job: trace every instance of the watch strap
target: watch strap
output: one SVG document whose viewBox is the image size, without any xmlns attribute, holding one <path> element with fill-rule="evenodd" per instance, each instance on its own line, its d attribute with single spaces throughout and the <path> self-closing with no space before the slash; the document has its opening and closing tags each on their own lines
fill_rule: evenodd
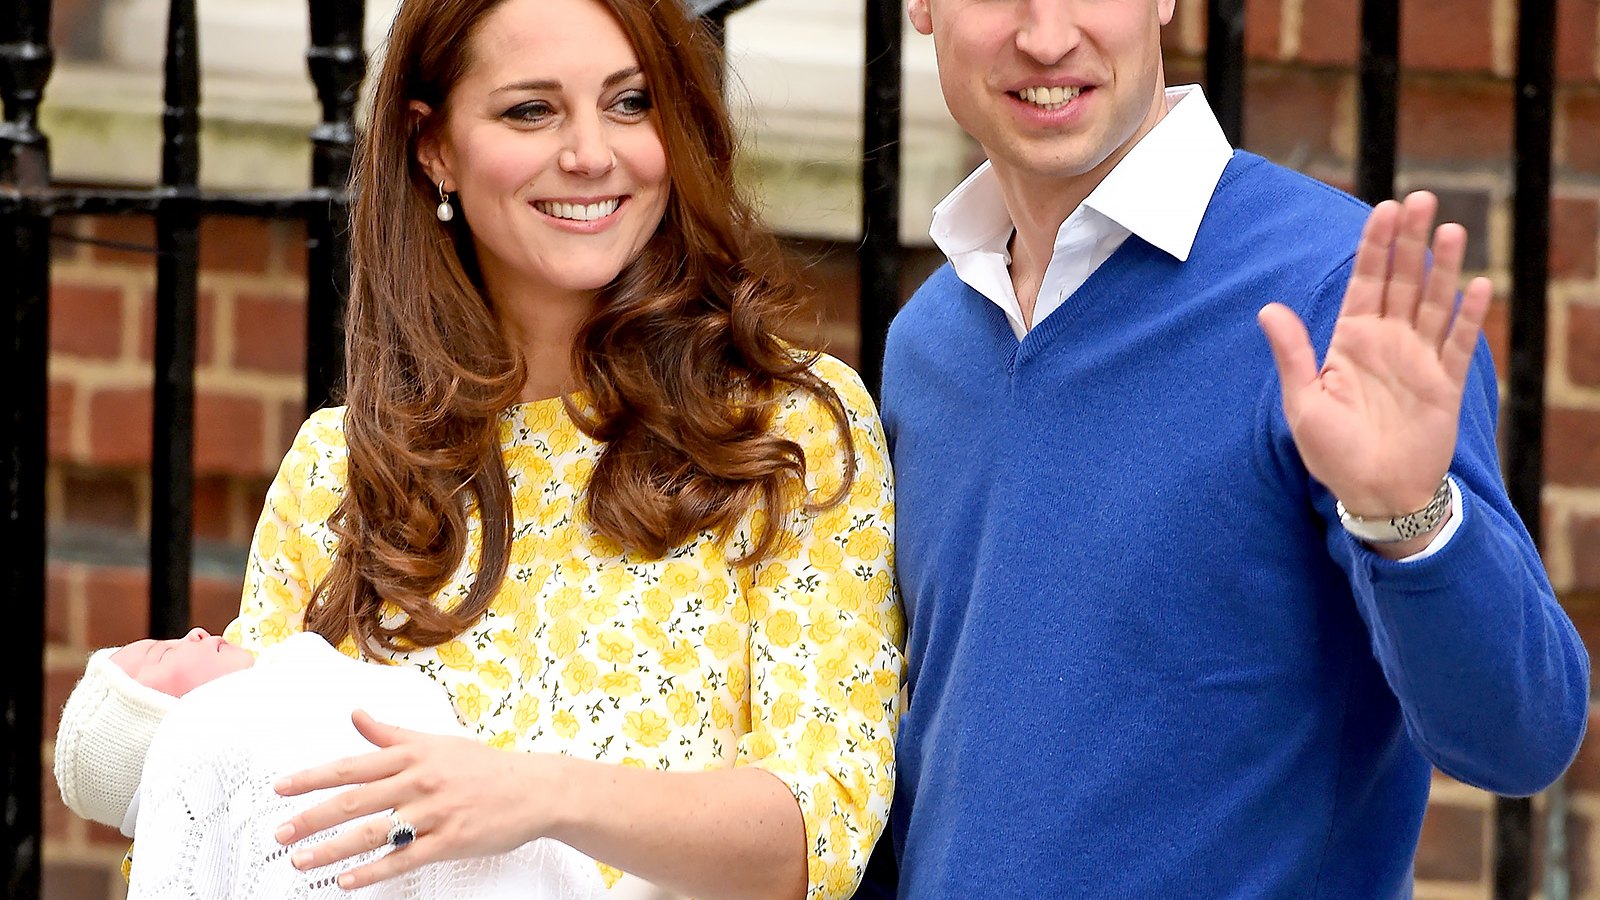
<svg viewBox="0 0 1600 900">
<path fill-rule="evenodd" d="M 1438 526 L 1450 509 L 1452 493 L 1447 475 L 1441 482 L 1428 503 L 1422 508 L 1413 512 L 1393 517 L 1362 517 L 1351 514 L 1340 501 L 1336 500 L 1336 510 L 1341 524 L 1351 535 L 1369 543 L 1397 543 L 1428 533 Z"/>
</svg>

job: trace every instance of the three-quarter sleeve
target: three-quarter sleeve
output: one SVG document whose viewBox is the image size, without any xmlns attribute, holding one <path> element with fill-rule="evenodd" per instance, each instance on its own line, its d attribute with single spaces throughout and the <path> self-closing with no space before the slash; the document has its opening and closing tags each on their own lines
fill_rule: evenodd
<svg viewBox="0 0 1600 900">
<path fill-rule="evenodd" d="M 873 403 L 853 370 L 825 356 L 813 369 L 835 388 L 848 411 L 857 467 L 854 483 L 841 502 L 819 512 L 795 508 L 778 551 L 744 578 L 750 606 L 750 730 L 739 742 L 737 763 L 760 766 L 780 777 L 796 796 L 804 819 L 808 857 L 808 898 L 850 897 L 886 822 L 894 785 L 894 744 L 903 675 L 903 623 L 893 580 L 893 489 L 885 440 Z M 807 461 L 807 486 L 813 498 L 835 495 L 845 470 L 842 445 L 833 419 L 815 396 L 797 391 L 785 400 L 775 419 L 775 430 L 802 445 Z"/>
<path fill-rule="evenodd" d="M 333 547 L 326 523 L 336 509 L 343 489 L 346 458 L 341 409 L 319 410 L 303 424 L 270 487 L 250 544 L 239 616 L 225 628 L 225 639 L 256 653 L 302 630 L 303 617 L 314 590 L 331 566 Z"/>
</svg>

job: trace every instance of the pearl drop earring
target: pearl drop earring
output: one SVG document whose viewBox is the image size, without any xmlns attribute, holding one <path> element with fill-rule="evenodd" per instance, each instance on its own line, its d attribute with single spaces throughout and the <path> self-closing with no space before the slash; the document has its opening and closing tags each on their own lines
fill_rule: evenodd
<svg viewBox="0 0 1600 900">
<path fill-rule="evenodd" d="M 444 187 L 444 180 L 439 181 L 439 193 L 440 201 L 436 209 L 436 215 L 439 221 L 447 223 L 453 220 L 454 216 L 454 209 L 450 202 L 449 196 Z"/>
</svg>

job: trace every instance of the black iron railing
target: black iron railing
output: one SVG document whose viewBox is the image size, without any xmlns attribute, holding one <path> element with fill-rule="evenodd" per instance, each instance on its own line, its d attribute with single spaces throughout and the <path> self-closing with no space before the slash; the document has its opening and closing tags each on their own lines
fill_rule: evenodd
<svg viewBox="0 0 1600 900">
<path fill-rule="evenodd" d="M 1552 149 L 1556 27 L 1554 2 L 1523 0 L 1519 4 L 1518 46 L 1515 72 L 1512 276 L 1513 301 L 1510 310 L 1508 393 L 1506 413 L 1501 425 L 1505 449 L 1503 465 L 1510 498 L 1536 544 L 1542 546 L 1542 505 L 1549 265 Z M 1495 806 L 1494 847 L 1494 897 L 1498 900 L 1522 899 L 1531 895 L 1532 807 L 1529 798 L 1497 798 Z M 1552 821 L 1545 846 L 1565 846 L 1564 821 Z M 1554 887 L 1547 883 L 1545 897 L 1564 896 L 1548 893 Z M 1565 786 L 1558 784 L 1552 790 L 1559 794 Z"/>
<path fill-rule="evenodd" d="M 321 105 L 321 122 L 313 132 L 312 188 L 302 193 L 275 196 L 203 191 L 199 188 L 199 91 L 198 22 L 194 0 L 173 0 L 169 10 L 164 78 L 162 183 L 145 190 L 64 189 L 51 183 L 48 142 L 38 128 L 38 103 L 51 69 L 49 0 L 13 0 L 7 21 L 0 22 L 0 95 L 6 108 L 0 143 L 0 296 L 11 314 L 0 318 L 0 371 L 9 387 L 0 394 L 0 419 L 6 426 L 0 470 L 1 586 L 12 607 L 16 651 L 3 655 L 4 803 L 0 832 L 6 898 L 37 898 L 40 888 L 41 785 L 38 749 L 42 740 L 43 647 L 48 318 L 51 220 L 66 214 L 153 216 L 156 224 L 156 307 L 154 353 L 149 622 L 154 637 L 180 636 L 190 625 L 190 578 L 193 560 L 194 410 L 199 228 L 202 216 L 215 214 L 294 219 L 306 222 L 308 259 L 307 396 L 311 408 L 325 403 L 341 368 L 340 322 L 349 270 L 345 239 L 348 199 L 345 193 L 354 142 L 353 109 L 366 64 L 361 31 L 365 0 L 319 0 L 309 4 L 312 36 L 308 63 Z"/>
<path fill-rule="evenodd" d="M 13 21 L 0 24 L 0 89 L 6 113 L 0 128 L 0 304 L 0 378 L 6 386 L 0 393 L 0 493 L 0 595 L 8 601 L 14 647 L 0 658 L 0 678 L 5 681 L 0 720 L 5 795 L 0 813 L 0 849 L 5 859 L 4 885 L 7 897 L 30 898 L 38 896 L 41 844 L 40 755 L 43 702 L 45 583 L 44 489 L 47 454 L 48 265 L 37 264 L 49 256 L 49 215 L 26 199 L 49 190 L 48 145 L 38 126 L 38 108 L 54 62 L 48 43 L 49 12 L 47 3 L 22 0 Z"/>
<path fill-rule="evenodd" d="M 0 29 L 0 304 L 0 424 L 0 589 L 9 603 L 9 647 L 0 657 L 0 743 L 5 779 L 0 824 L 6 898 L 35 898 L 40 891 L 40 779 L 45 589 L 45 503 L 50 232 L 55 215 L 153 215 L 157 224 L 157 302 L 150 578 L 151 630 L 157 636 L 178 636 L 189 624 L 189 577 L 192 561 L 193 417 L 198 227 L 203 215 L 219 214 L 302 220 L 308 228 L 306 406 L 319 407 L 333 394 L 342 367 L 341 315 L 349 279 L 346 188 L 355 136 L 353 111 L 366 60 L 361 39 L 363 0 L 311 1 L 308 64 L 321 106 L 321 123 L 314 129 L 311 186 L 306 192 L 279 196 L 203 191 L 198 187 L 198 52 L 195 0 L 173 0 L 168 18 L 162 184 L 145 190 L 85 190 L 51 183 L 49 145 L 38 124 L 38 105 L 52 68 L 49 0 L 12 0 Z M 1535 539 L 1539 537 L 1553 70 L 1554 16 L 1550 0 L 1519 0 L 1513 282 L 1506 469 L 1512 498 Z M 876 388 L 887 327 L 899 297 L 901 2 L 866 0 L 864 112 L 863 116 L 860 356 L 863 375 Z M 1357 192 L 1369 201 L 1392 195 L 1395 182 L 1399 27 L 1398 3 L 1363 0 L 1360 55 Z M 1244 0 L 1208 0 L 1207 92 L 1230 141 L 1248 144 L 1244 118 Z M 1530 881 L 1528 801 L 1501 801 L 1496 812 L 1495 898 L 1526 898 Z M 687 0 L 722 35 L 726 16 L 754 0 Z"/>
<path fill-rule="evenodd" d="M 50 146 L 38 128 L 38 106 L 54 60 L 50 50 L 50 4 L 23 0 L 13 20 L 0 25 L 0 92 L 5 100 L 5 122 L 0 127 L 0 299 L 0 376 L 5 382 L 0 418 L 3 425 L 0 489 L 5 516 L 0 517 L 0 546 L 5 554 L 0 591 L 10 606 L 14 648 L 3 656 L 0 679 L 5 679 L 5 696 L 0 714 L 0 754 L 5 754 L 5 805 L 0 811 L 0 839 L 6 862 L 6 897 L 37 897 L 40 847 L 40 771 L 38 764 L 45 674 L 45 530 L 46 402 L 50 345 L 50 268 L 37 262 L 50 256 L 50 215 L 26 200 L 50 190 Z"/>
<path fill-rule="evenodd" d="M 198 23 L 193 3 L 173 3 L 166 38 L 161 179 L 156 208 L 156 283 L 151 484 L 152 508 L 150 551 L 150 629 L 156 637 L 181 635 L 191 622 L 189 577 L 192 566 L 194 410 L 196 350 L 198 340 L 199 212 L 199 60 Z"/>
<path fill-rule="evenodd" d="M 1244 32 L 1245 20 L 1245 0 L 1211 0 L 1207 6 L 1207 40 L 1205 54 L 1205 87 L 1208 100 L 1228 141 L 1235 146 L 1242 145 L 1245 65 Z"/>
<path fill-rule="evenodd" d="M 859 282 L 859 370 L 875 397 L 880 389 L 884 346 L 889 324 L 899 304 L 901 160 L 902 34 L 903 6 L 894 0 L 867 0 L 865 20 L 865 55 L 861 182 L 862 201 L 861 236 L 858 246 Z"/>
<path fill-rule="evenodd" d="M 1356 194 L 1371 204 L 1394 195 L 1397 148 L 1400 6 L 1392 0 L 1363 0 L 1361 8 L 1361 35 L 1357 61 L 1358 95 L 1358 155 L 1356 169 Z"/>
</svg>

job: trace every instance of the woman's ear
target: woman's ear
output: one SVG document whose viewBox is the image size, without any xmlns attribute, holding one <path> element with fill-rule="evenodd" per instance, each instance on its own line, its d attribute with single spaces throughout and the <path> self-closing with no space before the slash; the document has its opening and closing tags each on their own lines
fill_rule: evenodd
<svg viewBox="0 0 1600 900">
<path fill-rule="evenodd" d="M 410 129 L 418 135 L 416 146 L 417 161 L 433 183 L 445 182 L 445 190 L 451 190 L 453 180 L 438 137 L 438 129 L 428 126 L 432 110 L 428 104 L 418 100 L 411 100 L 408 107 Z"/>
</svg>

